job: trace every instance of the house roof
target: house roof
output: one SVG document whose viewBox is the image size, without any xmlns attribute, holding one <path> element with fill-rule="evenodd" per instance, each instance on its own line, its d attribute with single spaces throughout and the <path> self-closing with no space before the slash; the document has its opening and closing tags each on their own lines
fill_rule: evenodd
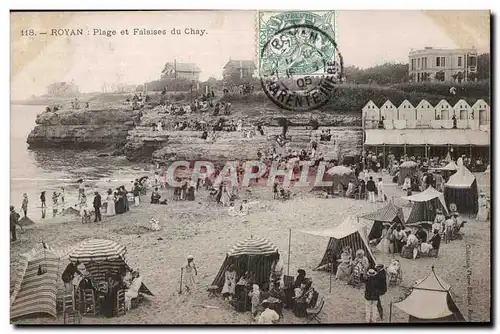
<svg viewBox="0 0 500 334">
<path fill-rule="evenodd" d="M 175 65 L 173 62 L 170 62 L 166 64 L 166 66 L 170 66 L 171 68 L 175 68 L 177 72 L 201 72 L 200 68 L 195 64 L 193 63 L 181 63 L 177 62 Z"/>
<path fill-rule="evenodd" d="M 253 61 L 251 60 L 229 60 L 227 64 L 222 68 L 225 69 L 229 67 L 234 68 L 255 68 L 255 65 Z"/>
</svg>

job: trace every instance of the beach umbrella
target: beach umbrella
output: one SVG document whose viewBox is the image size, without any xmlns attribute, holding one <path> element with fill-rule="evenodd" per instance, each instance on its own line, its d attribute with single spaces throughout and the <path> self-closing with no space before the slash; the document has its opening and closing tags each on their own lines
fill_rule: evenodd
<svg viewBox="0 0 500 334">
<path fill-rule="evenodd" d="M 353 170 L 348 167 L 344 166 L 334 166 L 327 171 L 327 174 L 332 175 L 348 175 L 354 172 L 353 171 Z"/>
<path fill-rule="evenodd" d="M 98 239 L 90 239 L 83 242 L 75 249 L 69 254 L 70 261 L 78 261 L 82 262 L 99 261 L 112 260 L 116 259 L 123 258 L 126 253 L 126 247 L 119 244 L 115 242 L 110 240 Z"/>
<path fill-rule="evenodd" d="M 400 166 L 400 167 L 405 168 L 413 168 L 417 166 L 418 164 L 416 162 L 412 161 L 405 161 L 407 162 L 403 162 Z"/>
</svg>

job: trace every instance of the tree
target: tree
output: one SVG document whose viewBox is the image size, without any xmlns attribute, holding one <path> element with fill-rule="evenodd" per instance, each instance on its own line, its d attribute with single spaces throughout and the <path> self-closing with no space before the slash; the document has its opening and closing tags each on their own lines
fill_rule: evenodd
<svg viewBox="0 0 500 334">
<path fill-rule="evenodd" d="M 445 81 L 445 75 L 444 71 L 440 71 L 435 74 L 435 78 L 437 81 L 441 81 L 441 82 Z"/>
<path fill-rule="evenodd" d="M 52 96 L 73 96 L 79 93 L 79 88 L 72 82 L 55 82 L 47 86 L 47 95 Z"/>
<path fill-rule="evenodd" d="M 375 83 L 383 85 L 388 85 L 409 81 L 408 68 L 408 64 L 402 63 L 385 63 L 385 64 L 372 67 L 365 69 L 360 69 L 355 66 L 346 66 L 344 70 L 346 79 L 348 83 L 364 84 Z"/>
<path fill-rule="evenodd" d="M 457 73 L 456 81 L 457 80 L 460 84 L 464 78 L 464 76 L 463 71 L 462 73 L 461 71 Z"/>
<path fill-rule="evenodd" d="M 479 80 L 484 79 L 489 79 L 491 70 L 490 65 L 490 55 L 489 53 L 485 53 L 478 56 L 477 61 L 477 77 Z"/>
</svg>

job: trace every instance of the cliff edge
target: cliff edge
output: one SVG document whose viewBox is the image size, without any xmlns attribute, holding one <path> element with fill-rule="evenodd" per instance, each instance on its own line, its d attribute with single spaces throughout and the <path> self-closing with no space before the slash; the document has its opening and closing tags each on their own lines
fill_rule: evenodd
<svg viewBox="0 0 500 334">
<path fill-rule="evenodd" d="M 27 142 L 30 148 L 44 148 L 48 147 L 67 148 L 79 148 L 83 149 L 92 148 L 103 148 L 108 147 L 119 148 L 125 145 L 128 131 L 134 128 L 135 123 L 138 119 L 138 111 L 129 110 L 117 108 L 111 109 L 89 109 L 67 110 L 59 110 L 55 112 L 44 112 L 38 115 L 36 121 L 36 125 L 27 138 Z"/>
</svg>

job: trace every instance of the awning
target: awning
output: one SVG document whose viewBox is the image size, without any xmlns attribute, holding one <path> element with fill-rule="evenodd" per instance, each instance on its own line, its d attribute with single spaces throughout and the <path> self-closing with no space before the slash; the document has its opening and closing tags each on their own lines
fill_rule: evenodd
<svg viewBox="0 0 500 334">
<path fill-rule="evenodd" d="M 449 145 L 464 146 L 490 146 L 490 132 L 466 129 L 447 129 L 443 130 L 439 129 L 404 129 L 398 130 L 376 129 L 365 129 L 366 135 L 365 145 L 377 146 L 382 145 L 391 145 L 395 146 L 410 145 L 420 145 L 443 146 Z"/>
<path fill-rule="evenodd" d="M 313 235 L 326 237 L 330 237 L 340 239 L 358 231 L 360 231 L 367 227 L 371 228 L 373 221 L 367 221 L 360 219 L 359 220 L 355 217 L 350 216 L 337 226 L 333 228 L 321 230 L 297 230 L 300 232 Z M 362 238 L 364 235 L 362 232 Z"/>
</svg>

